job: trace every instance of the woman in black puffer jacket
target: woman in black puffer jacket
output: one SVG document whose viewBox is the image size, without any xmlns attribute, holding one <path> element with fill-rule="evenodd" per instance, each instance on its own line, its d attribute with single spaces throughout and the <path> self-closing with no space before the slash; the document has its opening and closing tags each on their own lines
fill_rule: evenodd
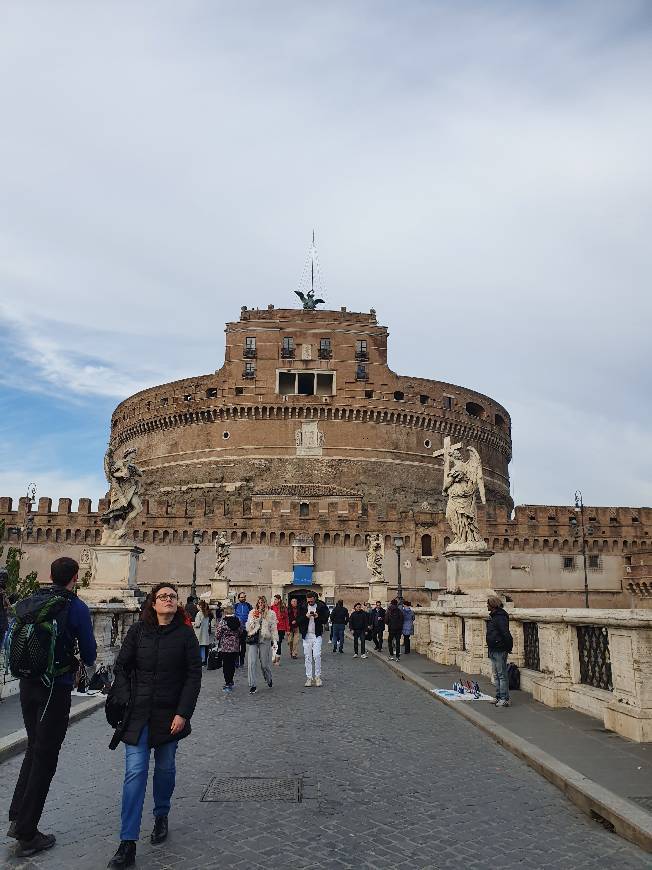
<svg viewBox="0 0 652 870">
<path fill-rule="evenodd" d="M 112 694 L 116 700 L 130 705 L 119 737 L 126 745 L 126 768 L 122 799 L 120 846 L 108 866 L 112 868 L 126 867 L 134 865 L 149 769 L 150 751 L 154 748 L 154 829 L 150 839 L 153 844 L 164 842 L 168 831 L 168 815 L 175 782 L 175 756 L 179 740 L 191 733 L 190 721 L 200 692 L 202 669 L 199 648 L 195 633 L 178 602 L 177 589 L 169 583 L 160 583 L 151 590 L 142 611 L 140 621 L 129 628 L 114 667 L 115 678 Z"/>
</svg>

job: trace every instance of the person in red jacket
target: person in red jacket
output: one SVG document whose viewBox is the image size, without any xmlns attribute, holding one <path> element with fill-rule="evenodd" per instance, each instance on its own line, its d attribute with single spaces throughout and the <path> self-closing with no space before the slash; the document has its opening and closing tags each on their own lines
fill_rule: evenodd
<svg viewBox="0 0 652 870">
<path fill-rule="evenodd" d="M 292 659 L 298 659 L 297 651 L 300 637 L 298 623 L 299 613 L 298 598 L 291 598 L 287 612 L 289 626 L 287 638 L 288 648 Z"/>
<path fill-rule="evenodd" d="M 275 594 L 271 609 L 275 612 L 277 620 L 278 643 L 276 654 L 280 659 L 282 642 L 286 632 L 290 632 L 290 624 L 288 612 L 280 594 Z"/>
</svg>

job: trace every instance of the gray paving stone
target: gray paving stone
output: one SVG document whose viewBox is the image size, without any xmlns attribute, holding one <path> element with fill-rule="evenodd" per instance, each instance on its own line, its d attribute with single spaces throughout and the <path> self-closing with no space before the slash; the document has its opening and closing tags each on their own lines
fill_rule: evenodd
<svg viewBox="0 0 652 870">
<path fill-rule="evenodd" d="M 345 656 L 325 660 L 324 688 L 303 689 L 302 661 L 286 661 L 275 675 L 274 688 L 249 697 L 239 672 L 237 692 L 225 698 L 217 673 L 206 674 L 191 736 L 179 745 L 177 783 L 167 844 L 153 848 L 148 841 L 151 825 L 151 782 L 148 791 L 136 866 L 142 870 L 245 868 L 291 867 L 295 870 L 347 870 L 351 868 L 419 868 L 436 870 L 499 866 L 503 868 L 649 868 L 649 856 L 583 816 L 559 791 L 460 717 L 371 660 L 361 663 Z M 117 843 L 123 765 L 123 748 L 113 753 L 106 748 L 111 735 L 101 712 L 70 727 L 41 828 L 57 833 L 58 845 L 50 852 L 20 863 L 14 856 L 11 842 L 0 843 L 0 866 L 27 870 L 104 868 Z M 304 803 L 275 802 L 203 803 L 200 799 L 210 779 L 214 776 L 305 776 Z M 5 817 L 21 758 L 12 758 L 1 765 L 0 813 Z"/>
</svg>

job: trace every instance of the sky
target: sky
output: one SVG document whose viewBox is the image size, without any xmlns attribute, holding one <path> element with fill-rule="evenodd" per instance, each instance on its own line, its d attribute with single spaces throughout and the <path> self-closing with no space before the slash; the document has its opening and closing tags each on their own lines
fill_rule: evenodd
<svg viewBox="0 0 652 870">
<path fill-rule="evenodd" d="M 652 190 L 652 6 L 632 0 L 576 2 L 466 2 L 351 0 L 322 3 L 194 0 L 43 2 L 3 3 L 0 30 L 0 494 L 18 498 L 33 481 L 40 496 L 98 499 L 107 489 L 101 468 L 111 410 L 136 389 L 218 369 L 223 359 L 225 321 L 238 319 L 241 305 L 292 307 L 314 228 L 328 307 L 376 312 L 390 331 L 389 362 L 395 372 L 461 384 L 494 397 L 512 413 L 512 493 L 516 503 L 569 504 L 579 487 L 587 505 L 652 505 L 650 302 Z"/>
</svg>

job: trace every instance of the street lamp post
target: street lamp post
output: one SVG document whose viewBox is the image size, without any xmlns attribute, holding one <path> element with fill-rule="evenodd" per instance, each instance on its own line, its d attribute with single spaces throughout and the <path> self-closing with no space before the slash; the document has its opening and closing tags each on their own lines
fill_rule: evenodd
<svg viewBox="0 0 652 870">
<path fill-rule="evenodd" d="M 401 574 L 401 549 L 404 542 L 403 537 L 398 535 L 394 537 L 394 544 L 397 554 L 397 596 L 399 604 L 403 603 L 402 581 Z"/>
<path fill-rule="evenodd" d="M 202 541 L 202 535 L 200 531 L 196 530 L 193 533 L 193 543 L 194 549 L 193 570 L 191 594 L 196 600 L 197 563 L 197 557 L 200 551 L 200 545 Z"/>
<path fill-rule="evenodd" d="M 589 595 L 586 548 L 586 541 L 584 519 L 584 509 L 582 492 L 578 489 L 575 493 L 575 512 L 580 514 L 581 541 L 583 562 L 584 578 L 584 587 L 585 607 L 589 609 Z M 574 527 L 577 534 L 577 522 L 576 518 L 572 518 L 571 523 Z"/>
<path fill-rule="evenodd" d="M 25 517 L 23 525 L 8 527 L 7 531 L 11 533 L 15 533 L 18 539 L 18 558 L 19 574 L 23 553 L 23 545 L 31 536 L 33 532 L 34 522 L 34 518 L 31 513 L 32 506 L 36 498 L 36 493 L 37 489 L 35 483 L 30 483 L 27 488 L 25 499 Z"/>
</svg>

